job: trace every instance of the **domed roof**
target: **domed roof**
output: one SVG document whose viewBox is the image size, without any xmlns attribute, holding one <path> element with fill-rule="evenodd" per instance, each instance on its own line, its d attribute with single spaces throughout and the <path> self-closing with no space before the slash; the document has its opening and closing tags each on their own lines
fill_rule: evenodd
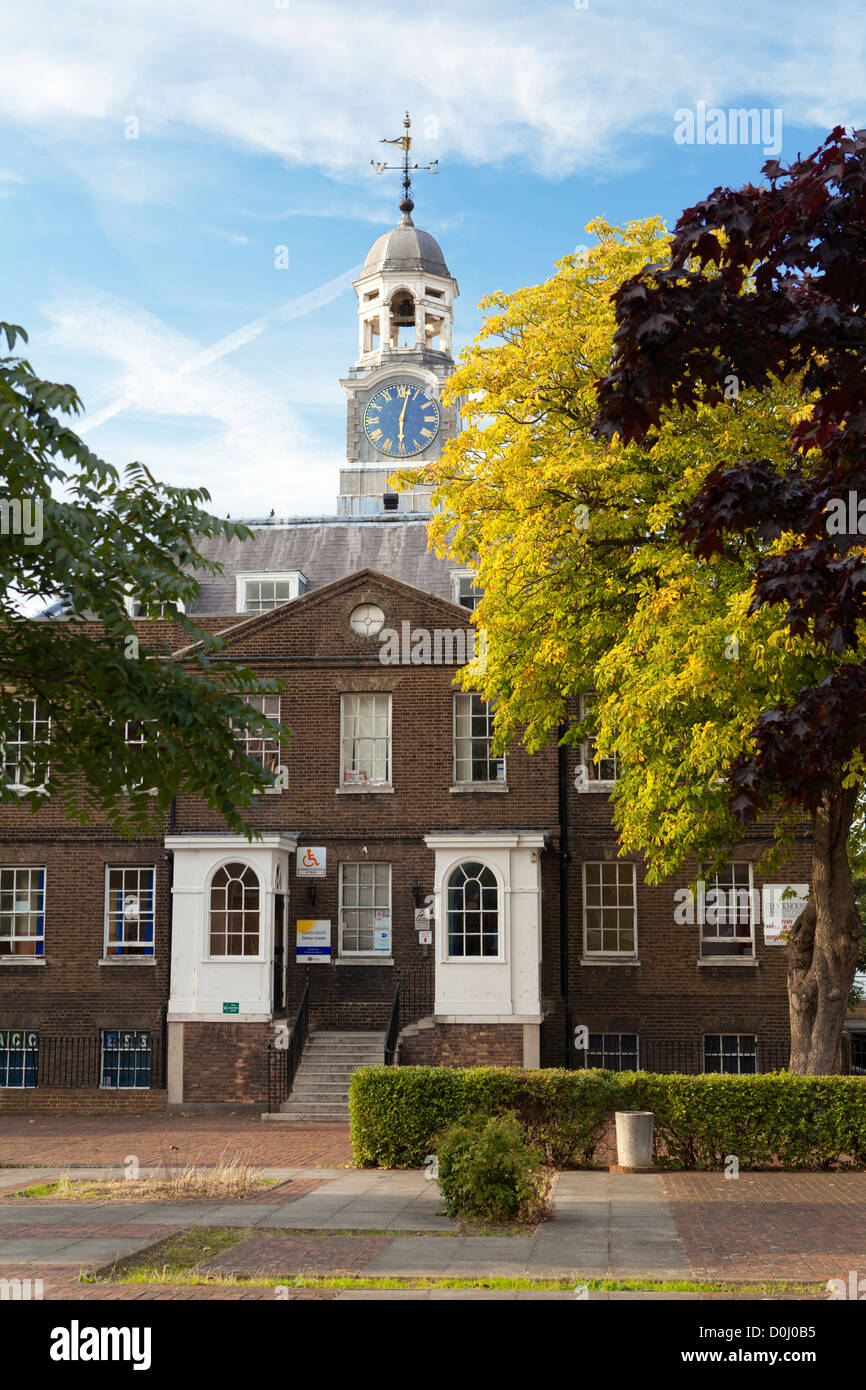
<svg viewBox="0 0 866 1390">
<path fill-rule="evenodd" d="M 407 212 L 396 227 L 382 235 L 375 241 L 366 258 L 363 273 L 382 271 L 420 271 L 441 276 L 450 277 L 441 248 L 433 236 L 427 232 L 416 228 Z"/>
</svg>

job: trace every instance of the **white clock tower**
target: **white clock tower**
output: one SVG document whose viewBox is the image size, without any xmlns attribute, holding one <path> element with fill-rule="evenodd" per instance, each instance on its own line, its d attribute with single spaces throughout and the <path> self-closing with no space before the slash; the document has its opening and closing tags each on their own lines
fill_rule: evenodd
<svg viewBox="0 0 866 1390">
<path fill-rule="evenodd" d="M 452 343 L 453 306 L 459 290 L 435 238 L 412 223 L 408 154 L 411 147 L 406 116 L 406 134 L 399 143 L 404 152 L 404 195 L 399 205 L 402 216 L 398 225 L 378 238 L 369 251 L 362 272 L 354 284 L 358 300 L 359 330 L 358 359 L 349 376 L 340 382 L 348 394 L 347 466 L 341 470 L 339 514 L 356 515 L 429 511 L 429 488 L 398 494 L 389 489 L 388 480 L 395 469 L 437 458 L 445 441 L 456 433 L 458 422 L 456 407 L 443 405 L 439 399 L 443 382 L 453 372 Z"/>
</svg>

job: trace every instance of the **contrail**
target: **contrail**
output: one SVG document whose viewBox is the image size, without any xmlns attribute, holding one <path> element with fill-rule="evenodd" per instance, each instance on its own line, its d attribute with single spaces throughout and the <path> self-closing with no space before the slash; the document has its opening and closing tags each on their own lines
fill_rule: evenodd
<svg viewBox="0 0 866 1390">
<path fill-rule="evenodd" d="M 306 315 L 334 300 L 347 289 L 360 274 L 364 266 L 358 265 L 317 288 L 256 319 L 188 359 L 178 369 L 179 376 L 197 371 L 224 357 L 258 337 L 274 323 L 292 320 Z M 95 429 L 137 401 L 136 392 L 129 391 L 87 419 L 80 430 L 80 434 Z"/>
</svg>

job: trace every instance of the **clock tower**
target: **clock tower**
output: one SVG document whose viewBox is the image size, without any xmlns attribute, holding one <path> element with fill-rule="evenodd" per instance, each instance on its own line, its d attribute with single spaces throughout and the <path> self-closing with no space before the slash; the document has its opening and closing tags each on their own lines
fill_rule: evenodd
<svg viewBox="0 0 866 1390">
<path fill-rule="evenodd" d="M 347 392 L 347 465 L 342 468 L 338 512 L 344 515 L 373 515 L 397 512 L 430 512 L 429 488 L 396 494 L 387 483 L 394 470 L 438 457 L 444 442 L 455 434 L 459 426 L 456 407 L 443 405 L 440 399 L 441 386 L 454 369 L 452 346 L 453 303 L 459 292 L 435 237 L 415 227 L 411 214 L 414 206 L 405 185 L 399 224 L 375 240 L 354 287 L 358 298 L 359 337 L 357 362 L 341 384 Z"/>
</svg>

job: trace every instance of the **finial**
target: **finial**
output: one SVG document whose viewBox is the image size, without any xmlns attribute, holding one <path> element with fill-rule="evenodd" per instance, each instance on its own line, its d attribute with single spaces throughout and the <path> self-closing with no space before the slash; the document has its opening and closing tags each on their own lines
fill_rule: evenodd
<svg viewBox="0 0 866 1390">
<path fill-rule="evenodd" d="M 403 119 L 404 136 L 394 139 L 381 138 L 380 142 L 397 146 L 403 151 L 402 165 L 391 166 L 386 163 L 379 163 L 372 159 L 370 162 L 378 175 L 387 170 L 397 170 L 403 173 L 402 181 L 403 195 L 398 205 L 402 215 L 400 226 L 414 226 L 410 215 L 415 206 L 411 196 L 411 171 L 422 167 L 417 163 L 410 163 L 409 156 L 412 146 L 412 139 L 410 135 L 411 121 L 408 110 Z M 438 172 L 438 159 L 431 162 L 426 168 L 433 175 Z"/>
</svg>

